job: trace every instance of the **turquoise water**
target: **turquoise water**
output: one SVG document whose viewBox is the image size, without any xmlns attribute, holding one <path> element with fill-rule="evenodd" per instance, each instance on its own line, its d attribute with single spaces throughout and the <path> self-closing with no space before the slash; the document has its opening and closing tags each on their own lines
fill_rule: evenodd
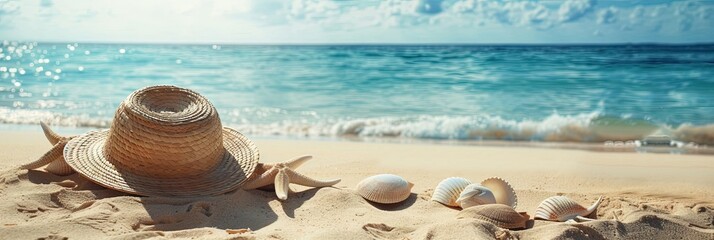
<svg viewBox="0 0 714 240">
<path fill-rule="evenodd" d="M 209 98 L 219 110 L 223 122 L 250 135 L 261 136 L 352 138 L 392 137 L 410 139 L 600 142 L 612 140 L 635 140 L 651 134 L 665 134 L 684 142 L 713 145 L 714 138 L 714 45 L 528 46 L 405 46 L 398 45 L 338 46 L 151 45 L 109 44 L 25 43 L 5 42 L 0 53 L 0 122 L 14 127 L 46 121 L 56 125 L 99 128 L 108 127 L 117 105 L 134 90 L 152 84 L 172 84 L 193 89 Z"/>
</svg>

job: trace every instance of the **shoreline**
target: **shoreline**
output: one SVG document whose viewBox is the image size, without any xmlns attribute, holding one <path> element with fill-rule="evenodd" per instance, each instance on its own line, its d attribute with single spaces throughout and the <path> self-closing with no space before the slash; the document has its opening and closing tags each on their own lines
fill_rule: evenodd
<svg viewBox="0 0 714 240">
<path fill-rule="evenodd" d="M 546 239 L 585 234 L 597 234 L 609 239 L 658 238 L 700 238 L 714 235 L 714 192 L 710 187 L 714 179 L 714 157 L 705 155 L 645 154 L 520 147 L 503 147 L 421 144 L 253 139 L 261 154 L 261 162 L 280 162 L 306 153 L 315 157 L 298 170 L 303 174 L 318 179 L 342 178 L 336 186 L 316 189 L 293 185 L 288 200 L 279 202 L 272 191 L 242 190 L 220 196 L 181 200 L 129 196 L 91 184 L 76 174 L 60 177 L 38 170 L 15 170 L 11 168 L 37 158 L 50 148 L 41 131 L 30 132 L 3 132 L 0 143 L 3 154 L 0 158 L 0 209 L 6 217 L 0 220 L 0 235 L 19 238 L 57 236 L 129 239 L 153 236 L 227 239 L 237 236 L 226 234 L 225 229 L 252 228 L 239 237 L 266 239 L 274 238 L 291 239 L 302 237 L 325 239 L 423 238 L 432 235 L 436 238 L 459 238 L 492 237 L 505 231 L 478 220 L 454 219 L 459 209 L 447 207 L 429 200 L 435 186 L 446 177 L 462 176 L 476 182 L 489 177 L 497 176 L 507 180 L 514 188 L 518 196 L 517 211 L 526 211 L 532 216 L 537 206 L 545 198 L 558 195 L 567 196 L 584 205 L 589 205 L 600 196 L 606 196 L 596 215 L 599 220 L 576 227 L 570 224 L 536 220 L 525 230 L 505 230 L 507 234 L 524 239 Z M 367 202 L 353 191 L 357 183 L 368 176 L 384 173 L 398 174 L 414 184 L 411 196 L 404 202 L 393 205 L 383 205 Z M 655 228 L 658 224 L 671 231 Z M 632 231 L 617 232 L 622 228 Z"/>
<path fill-rule="evenodd" d="M 261 162 L 277 162 L 286 160 L 299 155 L 313 155 L 316 159 L 302 168 L 309 172 L 324 176 L 324 172 L 316 171 L 323 167 L 338 167 L 342 169 L 348 169 L 358 163 L 379 163 L 378 166 L 359 166 L 363 171 L 376 173 L 403 172 L 413 173 L 428 170 L 437 170 L 443 177 L 479 174 L 488 175 L 517 176 L 518 173 L 528 173 L 528 175 L 540 175 L 544 178 L 552 178 L 554 174 L 563 177 L 579 179 L 591 189 L 609 189 L 613 186 L 599 187 L 594 182 L 612 182 L 616 180 L 627 180 L 628 187 L 638 190 L 649 190 L 647 194 L 659 194 L 660 189 L 630 181 L 638 180 L 660 184 L 677 185 L 676 178 L 688 183 L 674 190 L 685 194 L 704 187 L 714 181 L 714 160 L 714 156 L 685 154 L 653 154 L 649 153 L 593 151 L 578 149 L 541 148 L 537 147 L 469 145 L 448 144 L 340 141 L 324 140 L 295 140 L 251 138 L 261 153 Z M 0 162 L 0 169 L 5 170 L 11 166 L 34 160 L 51 147 L 41 132 L 4 132 L 0 144 L 6 154 Z M 536 184 L 525 181 L 517 185 L 524 187 L 558 192 L 558 189 L 541 188 Z M 436 178 L 415 175 L 415 177 L 431 180 L 430 185 L 425 182 L 414 182 L 422 186 L 436 185 Z M 356 184 L 359 180 L 343 176 L 343 182 Z M 704 191 L 711 199 L 702 199 L 714 202 L 714 191 Z M 465 169 L 460 166 L 477 165 L 475 169 Z M 662 171 L 657 175 L 643 169 Z M 584 193 L 575 188 L 566 191 Z M 359 172 L 345 172 L 359 176 Z M 510 167 L 517 171 L 509 172 Z M 329 161 L 336 158 L 336 162 Z"/>
<path fill-rule="evenodd" d="M 616 144 L 589 142 L 560 142 L 526 141 L 482 140 L 425 139 L 419 138 L 383 137 L 362 137 L 346 135 L 337 137 L 333 136 L 319 136 L 321 137 L 310 136 L 304 137 L 287 135 L 283 136 L 271 135 L 255 135 L 245 134 L 252 139 L 282 141 L 300 141 L 333 142 L 360 143 L 373 143 L 378 144 L 382 143 L 399 144 L 423 144 L 441 146 L 464 146 L 487 147 L 502 147 L 509 148 L 513 147 L 524 148 L 547 149 L 580 150 L 596 152 L 631 153 L 654 154 L 695 155 L 714 155 L 714 148 L 707 146 L 693 146 L 685 145 L 681 147 L 659 147 L 635 146 L 632 142 L 628 143 L 624 141 L 615 141 Z M 14 124 L 0 123 L 0 133 L 8 133 L 12 134 L 41 132 L 40 125 Z M 64 135 L 77 135 L 104 128 L 81 127 L 51 126 L 54 131 Z"/>
</svg>

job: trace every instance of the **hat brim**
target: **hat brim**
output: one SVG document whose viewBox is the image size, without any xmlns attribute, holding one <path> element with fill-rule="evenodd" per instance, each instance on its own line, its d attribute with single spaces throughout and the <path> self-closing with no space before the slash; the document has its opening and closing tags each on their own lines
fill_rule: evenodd
<svg viewBox="0 0 714 240">
<path fill-rule="evenodd" d="M 74 138 L 64 147 L 64 156 L 67 163 L 81 175 L 95 183 L 104 187 L 127 193 L 145 196 L 163 196 L 184 197 L 218 195 L 237 189 L 248 179 L 255 170 L 259 159 L 259 152 L 253 143 L 239 132 L 230 128 L 223 128 L 223 144 L 226 151 L 215 167 L 208 172 L 197 176 L 177 176 L 173 178 L 158 178 L 136 174 L 121 168 L 111 162 L 110 157 L 105 154 L 104 149 L 109 130 L 94 131 Z"/>
</svg>

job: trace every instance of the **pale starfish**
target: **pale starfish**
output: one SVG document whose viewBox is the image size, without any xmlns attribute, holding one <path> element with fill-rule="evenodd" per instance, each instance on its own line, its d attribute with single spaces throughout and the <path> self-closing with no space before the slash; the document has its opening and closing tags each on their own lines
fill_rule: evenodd
<svg viewBox="0 0 714 240">
<path fill-rule="evenodd" d="M 285 162 L 275 163 L 261 163 L 257 166 L 252 178 L 243 187 L 245 190 L 254 189 L 274 184 L 277 197 L 281 200 L 287 200 L 289 189 L 289 184 L 292 183 L 310 187 L 327 187 L 339 183 L 342 179 L 337 179 L 325 181 L 316 180 L 296 172 L 295 169 L 313 157 L 311 156 L 302 156 Z"/>
<path fill-rule="evenodd" d="M 44 122 L 40 122 L 42 128 L 46 137 L 53 146 L 50 150 L 37 160 L 31 163 L 25 164 L 20 167 L 22 169 L 35 169 L 47 165 L 49 165 L 44 169 L 48 172 L 58 175 L 69 175 L 75 172 L 65 161 L 63 154 L 64 146 L 76 136 L 63 137 L 52 131 Z"/>
</svg>

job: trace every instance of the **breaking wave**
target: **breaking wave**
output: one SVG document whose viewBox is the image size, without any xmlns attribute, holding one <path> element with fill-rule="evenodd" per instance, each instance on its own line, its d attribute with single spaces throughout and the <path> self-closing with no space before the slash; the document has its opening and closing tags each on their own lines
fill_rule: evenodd
<svg viewBox="0 0 714 240">
<path fill-rule="evenodd" d="M 237 119 L 231 119 L 231 116 L 222 116 L 223 121 L 229 126 L 234 127 L 246 134 L 258 136 L 357 138 L 394 138 L 448 140 L 489 140 L 512 141 L 600 143 L 600 142 L 638 140 L 652 134 L 667 135 L 678 141 L 703 145 L 714 145 L 714 124 L 699 125 L 685 124 L 670 126 L 643 120 L 609 116 L 596 112 L 574 115 L 562 115 L 555 113 L 543 119 L 537 120 L 533 119 L 517 120 L 506 119 L 499 116 L 435 116 L 387 117 L 324 120 L 306 119 L 285 120 L 267 123 L 242 123 Z M 110 126 L 111 119 L 93 117 L 86 115 L 67 115 L 37 110 L 20 110 L 0 108 L 0 123 L 9 124 L 38 124 L 41 120 L 54 125 L 73 127 L 105 128 Z"/>
</svg>

